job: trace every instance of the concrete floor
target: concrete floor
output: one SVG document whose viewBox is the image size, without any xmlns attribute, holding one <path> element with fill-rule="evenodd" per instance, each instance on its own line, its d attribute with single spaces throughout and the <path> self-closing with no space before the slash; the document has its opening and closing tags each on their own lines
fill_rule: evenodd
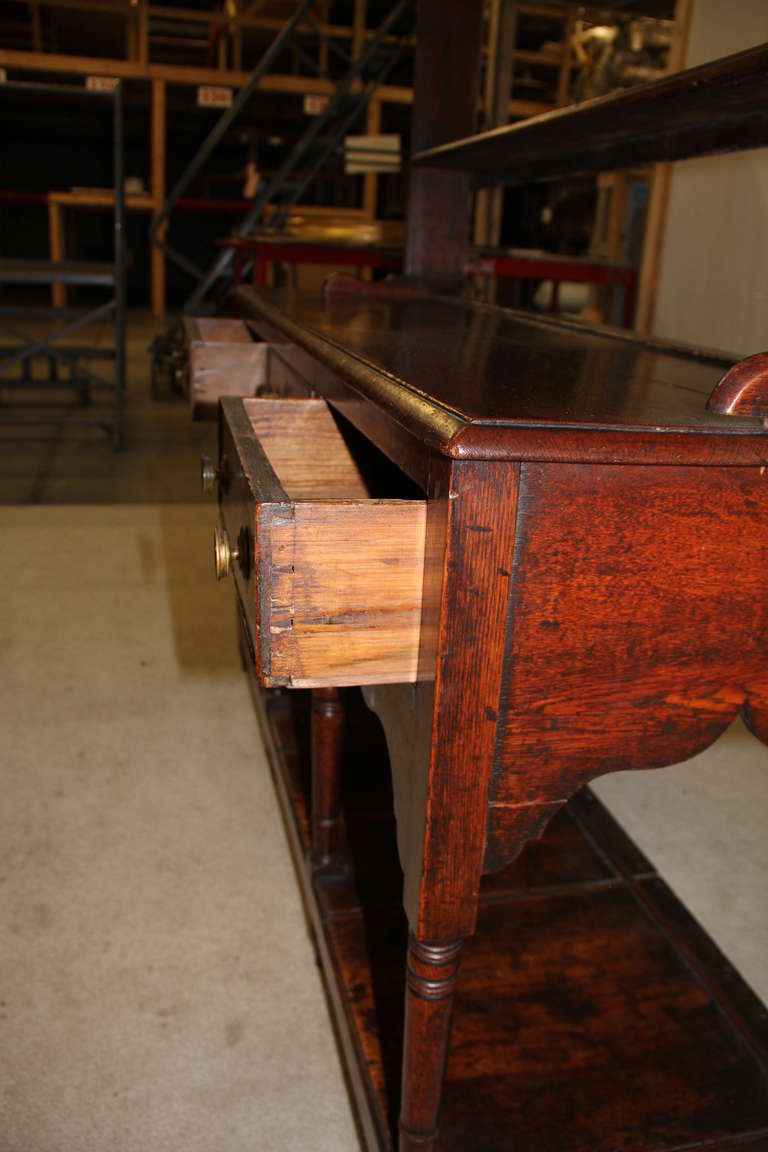
<svg viewBox="0 0 768 1152">
<path fill-rule="evenodd" d="M 213 580 L 210 541 L 216 507 L 198 498 L 198 455 L 216 445 L 213 425 L 191 423 L 182 403 L 157 404 L 148 399 L 147 318 L 132 317 L 126 448 L 116 456 L 99 432 L 0 429 L 0 556 L 1 746 L 0 874 L 0 1152 L 198 1152 L 357 1151 L 356 1133 L 247 687 L 235 651 L 231 589 Z M 768 751 L 737 725 L 707 753 L 673 770 L 606 777 L 596 789 L 763 999 L 768 1002 L 768 836 Z"/>
</svg>

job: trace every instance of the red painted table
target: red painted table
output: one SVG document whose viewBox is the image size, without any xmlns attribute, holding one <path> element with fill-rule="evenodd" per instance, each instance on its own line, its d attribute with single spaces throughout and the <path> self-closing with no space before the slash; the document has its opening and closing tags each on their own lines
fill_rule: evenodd
<svg viewBox="0 0 768 1152">
<path fill-rule="evenodd" d="M 499 278 L 552 280 L 550 312 L 557 313 L 559 303 L 559 284 L 564 283 L 591 284 L 624 288 L 622 312 L 622 327 L 631 328 L 633 324 L 636 287 L 636 271 L 632 266 L 521 249 L 481 249 L 470 260 L 465 270 L 468 275 L 478 275 Z"/>
<path fill-rule="evenodd" d="M 268 265 L 279 263 L 329 265 L 360 268 L 368 268 L 390 272 L 400 272 L 402 268 L 402 248 L 393 246 L 336 241 L 299 239 L 282 236 L 256 234 L 245 237 L 227 237 L 220 241 L 222 246 L 233 249 L 234 278 L 236 283 L 242 283 L 244 264 L 252 262 L 254 266 L 254 282 L 260 286 L 268 285 Z"/>
</svg>

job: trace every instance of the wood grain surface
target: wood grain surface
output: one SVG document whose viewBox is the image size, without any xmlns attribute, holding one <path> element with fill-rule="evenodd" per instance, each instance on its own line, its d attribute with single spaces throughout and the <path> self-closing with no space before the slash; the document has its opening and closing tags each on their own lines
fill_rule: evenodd
<svg viewBox="0 0 768 1152">
<path fill-rule="evenodd" d="M 368 482 L 358 467 L 331 412 L 323 400 L 258 400 L 223 403 L 220 498 L 222 518 L 232 544 L 240 548 L 235 577 L 250 630 L 262 684 L 313 687 L 415 681 L 418 675 L 425 557 L 426 501 L 419 499 L 371 498 Z"/>
<path fill-rule="evenodd" d="M 756 733 L 765 739 L 768 710 L 768 479 L 761 469 L 655 468 L 525 465 L 522 472 L 499 739 L 490 796 L 488 866 L 496 866 L 519 846 L 517 837 L 537 832 L 543 820 L 585 780 L 612 770 L 657 767 L 686 760 L 714 741 L 742 708 Z"/>
<path fill-rule="evenodd" d="M 455 994 L 438 1152 L 691 1152 L 764 1152 L 768 1146 L 768 1028 L 763 1007 L 589 790 L 579 793 L 511 866 L 482 881 L 477 935 L 465 942 Z M 343 772 L 341 835 L 349 866 L 345 874 L 311 880 L 309 833 L 309 725 L 306 693 L 267 696 L 269 747 L 290 830 L 299 836 L 297 858 L 367 1150 L 392 1152 L 399 1110 L 408 927 L 400 903 L 402 876 L 397 866 L 387 758 L 380 728 L 350 690 Z"/>
<path fill-rule="evenodd" d="M 350 419 L 387 452 L 393 444 L 409 474 L 418 478 L 413 449 L 434 450 L 457 459 L 626 463 L 763 465 L 768 462 L 768 436 L 760 418 L 707 411 L 707 400 L 732 357 L 639 338 L 633 334 L 546 320 L 535 315 L 427 295 L 408 301 L 374 296 L 320 298 L 292 292 L 258 292 L 242 287 L 235 292 L 236 305 L 265 333 L 277 333 L 303 353 L 305 377 L 337 406 L 344 403 Z M 395 438 L 393 423 L 415 442 L 410 452 Z"/>
<path fill-rule="evenodd" d="M 724 414 L 757 416 L 768 420 L 768 353 L 758 353 L 734 365 L 716 386 L 709 398 L 707 405 L 710 410 Z"/>
</svg>

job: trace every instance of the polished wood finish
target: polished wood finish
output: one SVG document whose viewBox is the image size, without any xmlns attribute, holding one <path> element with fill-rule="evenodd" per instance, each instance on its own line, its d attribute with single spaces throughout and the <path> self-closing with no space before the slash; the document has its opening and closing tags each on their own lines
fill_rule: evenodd
<svg viewBox="0 0 768 1152">
<path fill-rule="evenodd" d="M 414 99 L 411 130 L 412 147 L 417 150 L 439 145 L 461 133 L 474 132 L 476 120 L 483 8 L 474 0 L 454 0 L 448 20 L 442 0 L 420 0 L 418 7 Z M 459 291 L 463 284 L 463 269 L 469 237 L 470 181 L 463 172 L 436 172 L 424 169 L 412 169 L 409 178 L 405 270 L 408 275 L 443 289 Z"/>
<path fill-rule="evenodd" d="M 614 93 L 481 134 L 458 139 L 464 130 L 457 125 L 451 142 L 423 149 L 416 140 L 412 160 L 415 169 L 445 170 L 471 173 L 475 184 L 522 183 L 721 152 L 768 145 L 768 111 L 765 100 L 765 86 L 768 79 L 768 47 L 764 45 L 647 84 Z"/>
<path fill-rule="evenodd" d="M 768 1030 L 765 1010 L 643 857 L 589 792 L 583 790 L 557 815 L 540 842 L 530 844 L 514 865 L 482 881 L 477 934 L 463 945 L 456 989 L 437 1151 L 530 1152 L 663 1152 L 684 1147 L 690 1152 L 756 1152 L 768 1148 Z M 400 903 L 402 876 L 398 867 L 387 760 L 381 731 L 354 691 L 349 693 L 340 832 L 348 866 L 344 874 L 311 877 L 308 701 L 303 693 L 257 695 L 272 766 L 343 1049 L 367 1150 L 390 1152 L 397 1144 L 408 928 Z M 450 980 L 458 954 L 427 976 L 428 985 Z"/>
<path fill-rule="evenodd" d="M 491 789 L 486 867 L 504 863 L 495 846 L 499 838 L 509 858 L 551 812 L 588 779 L 616 768 L 651 768 L 686 760 L 714 741 L 743 709 L 758 733 L 768 730 L 768 600 L 763 583 L 768 521 L 768 495 L 761 469 L 610 467 L 573 465 L 524 465 L 521 471 L 519 509 L 514 546 L 517 575 L 511 595 L 505 657 L 507 672 L 500 702 L 500 724 Z"/>
<path fill-rule="evenodd" d="M 423 457 L 425 447 L 457 459 L 555 460 L 621 463 L 762 465 L 768 459 L 765 432 L 760 419 L 707 412 L 706 401 L 729 361 L 725 354 L 683 349 L 666 342 L 640 339 L 620 330 L 597 330 L 461 300 L 452 301 L 423 295 L 404 300 L 375 296 L 331 296 L 323 302 L 312 295 L 241 288 L 234 293 L 239 309 L 273 340 L 286 340 L 308 355 L 314 384 L 337 405 L 336 392 L 344 393 L 345 413 L 385 452 L 391 449 L 390 419 L 406 430 Z M 404 452 L 395 462 L 413 474 Z M 366 401 L 353 405 L 352 395 Z"/>
<path fill-rule="evenodd" d="M 311 793 L 311 856 L 315 873 L 332 871 L 339 867 L 339 844 L 341 769 L 343 760 L 344 710 L 340 689 L 334 688 L 317 688 L 311 692 L 311 738 L 312 742 L 311 761 L 312 776 Z"/>
<path fill-rule="evenodd" d="M 459 969 L 461 941 L 435 945 L 424 944 L 411 935 L 409 940 L 407 957 L 403 1061 L 401 1093 L 402 1106 L 399 1123 L 399 1152 L 416 1152 L 433 1146 L 438 1134 L 438 1121 L 450 1030 L 452 1005 Z"/>
<path fill-rule="evenodd" d="M 760 353 L 738 363 L 719 382 L 708 399 L 707 407 L 712 411 L 730 415 L 744 415 L 761 417 L 768 420 L 768 353 Z"/>
<path fill-rule="evenodd" d="M 381 498 L 370 490 L 324 400 L 225 401 L 220 483 L 222 518 L 231 543 L 240 543 L 235 577 L 257 651 L 260 679 L 266 685 L 323 686 L 416 680 L 423 579 L 426 505 L 421 499 Z"/>
<path fill-rule="evenodd" d="M 534 1066 L 549 1077 L 558 1060 L 535 1037 L 542 1016 L 520 1009 L 523 981 L 538 977 L 532 925 L 560 940 L 547 980 L 569 971 L 561 937 L 566 900 L 541 921 L 533 904 L 522 921 L 482 906 L 482 876 L 513 864 L 589 778 L 617 769 L 657 767 L 687 758 L 714 740 L 740 711 L 756 736 L 768 743 L 768 436 L 761 417 L 716 414 L 705 407 L 724 365 L 718 356 L 419 294 L 393 299 L 384 291 L 325 300 L 240 289 L 237 299 L 257 330 L 309 385 L 328 398 L 290 408 L 290 401 L 224 402 L 223 460 L 236 453 L 244 482 L 222 484 L 222 516 L 236 539 L 243 509 L 256 528 L 257 585 L 238 582 L 260 682 L 330 686 L 366 682 L 366 701 L 381 720 L 389 751 L 411 975 L 397 990 L 406 1002 L 399 1101 L 401 1149 L 506 1148 L 536 1093 Z M 573 1147 L 615 1149 L 738 1147 L 731 1137 L 763 1132 L 768 1093 L 742 1064 L 737 1042 L 715 1071 L 705 1069 L 667 1144 L 653 1144 L 656 1121 L 649 1112 L 624 1112 L 633 1135 L 623 1142 L 607 1104 Z M 403 604 L 386 586 L 393 555 L 403 560 L 398 515 L 420 517 L 418 605 L 411 555 L 408 672 L 369 660 L 386 608 Z M 628 1031 L 640 1027 L 621 982 L 634 979 L 613 948 L 630 940 L 629 911 L 638 896 L 616 896 L 610 885 L 608 934 L 598 930 L 586 905 L 576 900 L 577 936 L 589 937 L 589 955 L 607 954 L 620 980 L 591 993 L 602 1021 L 618 1002 Z M 422 492 L 409 500 L 385 501 L 384 534 L 368 534 L 370 498 L 356 487 L 375 446 L 419 483 Z M 590 1099 L 594 1050 L 588 1045 L 559 1084 L 571 1103 L 531 1122 L 543 1148 L 560 1148 L 579 1093 Z M 626 1038 L 630 1078 L 648 1074 L 648 1097 L 677 1102 L 674 1076 L 653 1087 L 651 1036 Z M 680 962 L 669 970 L 672 992 L 708 1037 L 716 1013 L 701 992 L 680 984 Z M 482 959 L 466 987 L 477 1047 L 462 1032 L 452 1050 L 448 1024 L 463 995 L 465 960 L 474 948 Z M 367 661 L 350 642 L 337 645 L 336 624 L 363 617 Z M 373 578 L 359 577 L 359 548 L 372 549 L 375 536 L 387 561 Z M 496 1101 L 498 1125 L 488 1133 L 471 1103 L 473 1089 Z M 721 1109 L 737 1082 L 750 1086 L 732 1130 Z M 651 948 L 636 979 L 658 996 L 659 957 Z M 673 1069 L 684 1056 L 662 1015 L 657 1024 Z M 526 1025 L 501 1036 L 494 1000 Z M 325 483 L 344 499 L 314 499 Z M 355 573 L 349 584 L 337 583 L 336 568 Z M 485 969 L 499 974 L 503 991 L 491 987 Z M 516 950 L 524 939 L 533 950 L 527 963 Z M 604 1127 L 616 1142 L 600 1145 Z"/>
</svg>

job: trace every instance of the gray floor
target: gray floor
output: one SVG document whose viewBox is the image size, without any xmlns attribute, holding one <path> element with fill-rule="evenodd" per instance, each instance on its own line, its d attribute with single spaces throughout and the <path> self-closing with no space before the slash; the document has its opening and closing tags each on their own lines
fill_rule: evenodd
<svg viewBox="0 0 768 1152">
<path fill-rule="evenodd" d="M 357 1152 L 355 1130 L 250 699 L 235 650 L 231 589 L 214 581 L 209 543 L 216 507 L 197 496 L 198 455 L 216 442 L 213 426 L 191 423 L 182 404 L 150 401 L 146 349 L 151 325 L 135 316 L 132 327 L 126 451 L 116 456 L 96 432 L 3 432 L 0 465 L 0 652 L 2 802 L 0 817 L 0 1152 L 166 1152 L 294 1152 Z M 768 836 L 768 752 L 737 725 L 712 749 L 688 764 L 660 772 L 618 775 L 599 782 L 596 788 L 764 1000 L 768 1000 Z"/>
</svg>

